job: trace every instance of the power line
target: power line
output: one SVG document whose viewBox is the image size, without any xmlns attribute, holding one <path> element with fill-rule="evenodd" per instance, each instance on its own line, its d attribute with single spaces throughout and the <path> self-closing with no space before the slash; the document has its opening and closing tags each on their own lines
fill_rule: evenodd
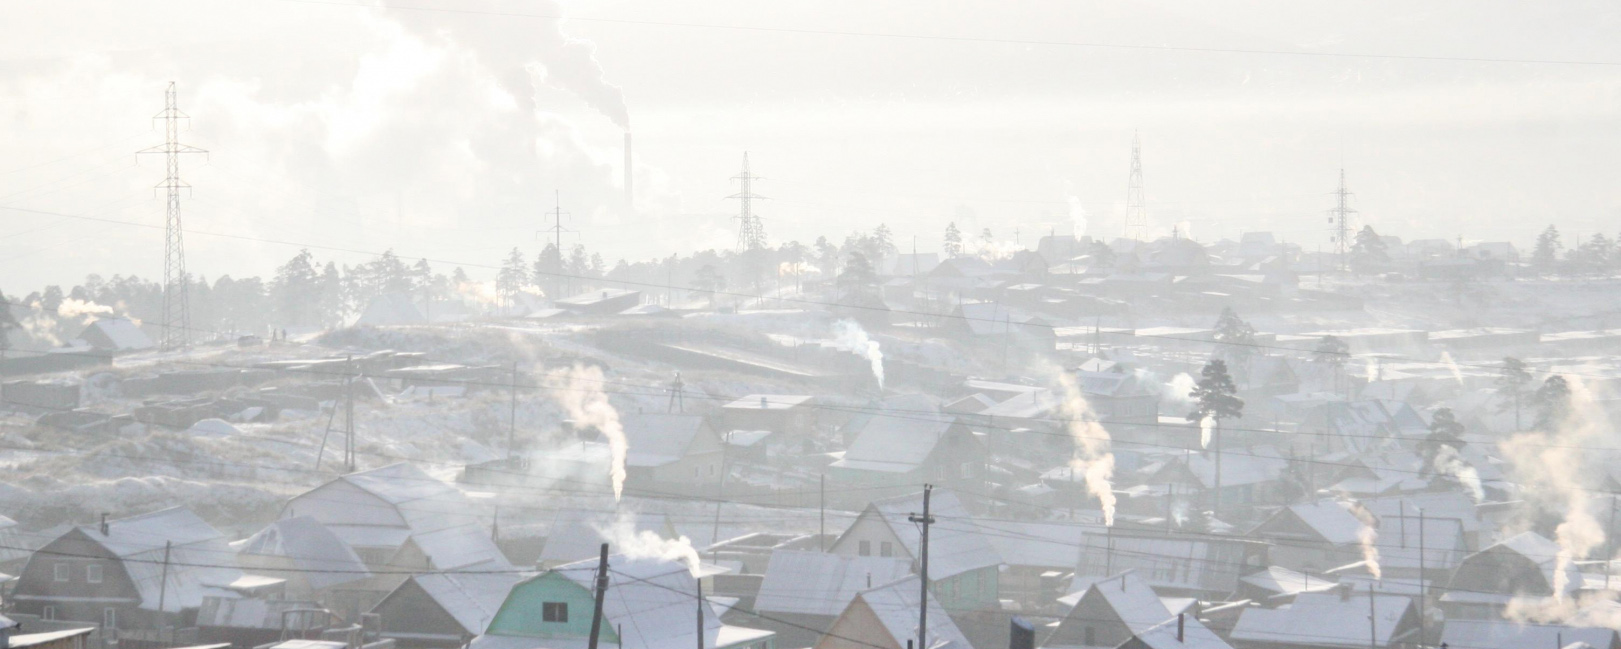
<svg viewBox="0 0 1621 649">
<path fill-rule="evenodd" d="M 1618 66 L 1621 62 L 1592 60 L 1454 56 L 1257 49 L 1111 43 L 1063 40 L 936 35 L 889 32 L 795 28 L 570 16 L 559 14 L 492 11 L 401 5 L 390 3 L 386 10 L 396 10 L 561 20 L 596 23 L 710 29 L 756 32 L 935 41 L 1168 52 L 1287 56 L 1322 58 L 1395 60 L 1446 62 L 1590 66 Z M 362 9 L 386 9 L 382 7 L 348 2 L 313 0 L 277 0 L 290 3 L 348 7 Z"/>
</svg>

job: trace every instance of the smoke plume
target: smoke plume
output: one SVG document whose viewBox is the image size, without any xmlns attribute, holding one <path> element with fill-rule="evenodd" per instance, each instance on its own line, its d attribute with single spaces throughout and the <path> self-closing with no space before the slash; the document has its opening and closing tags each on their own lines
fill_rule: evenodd
<svg viewBox="0 0 1621 649">
<path fill-rule="evenodd" d="M 628 450 L 628 443 L 617 411 L 610 403 L 603 389 L 604 377 L 600 369 L 594 366 L 576 365 L 570 368 L 551 372 L 548 377 L 558 401 L 569 417 L 575 421 L 577 426 L 587 426 L 596 428 L 608 442 L 610 456 L 608 469 L 616 502 L 621 499 L 625 477 L 625 463 Z"/>
<path fill-rule="evenodd" d="M 1365 562 L 1371 575 L 1376 579 L 1382 579 L 1382 569 L 1380 563 L 1380 554 L 1376 546 L 1378 521 L 1368 509 L 1360 503 L 1352 503 L 1348 511 L 1355 516 L 1362 525 L 1357 534 L 1363 556 Z"/>
<path fill-rule="evenodd" d="M 1200 443 L 1202 449 L 1208 449 L 1212 438 L 1212 432 L 1215 425 L 1215 419 L 1207 415 L 1199 421 L 1200 431 Z"/>
<path fill-rule="evenodd" d="M 77 318 L 82 316 L 103 315 L 111 315 L 115 312 L 112 307 L 69 297 L 63 299 L 57 309 L 57 315 L 64 318 Z"/>
<path fill-rule="evenodd" d="M 1074 377 L 1067 371 L 1057 370 L 1058 382 L 1064 392 L 1061 407 L 1068 431 L 1076 446 L 1076 456 L 1071 459 L 1070 467 L 1082 470 L 1088 492 L 1099 499 L 1105 518 L 1105 525 L 1112 526 L 1115 518 L 1116 498 L 1111 485 L 1116 460 L 1111 452 L 1111 439 L 1109 433 L 1100 423 L 1084 397 Z"/>
<path fill-rule="evenodd" d="M 631 558 L 648 558 L 683 562 L 696 577 L 700 564 L 700 557 L 688 537 L 683 535 L 673 539 L 667 539 L 650 530 L 637 530 L 635 514 L 621 510 L 610 525 L 596 529 L 610 545 L 613 551 Z"/>
<path fill-rule="evenodd" d="M 1553 584 L 1556 597 L 1564 597 L 1576 586 L 1570 582 L 1576 561 L 1585 559 L 1605 542 L 1605 531 L 1593 511 L 1593 500 L 1587 487 L 1580 481 L 1590 475 L 1603 475 L 1602 458 L 1585 450 L 1597 446 L 1610 446 L 1614 443 L 1605 439 L 1605 415 L 1588 387 L 1579 376 L 1568 376 L 1567 380 L 1571 389 L 1569 414 L 1561 421 L 1552 422 L 1551 430 L 1535 431 L 1516 435 L 1502 444 L 1503 456 L 1508 459 L 1530 501 L 1549 510 L 1563 512 L 1564 520 L 1555 529 L 1555 540 L 1560 549 Z"/>
<path fill-rule="evenodd" d="M 865 330 L 854 320 L 838 320 L 834 325 L 835 343 L 838 347 L 852 352 L 868 360 L 873 374 L 881 390 L 884 386 L 885 378 L 882 351 L 878 342 L 871 339 Z"/>
<path fill-rule="evenodd" d="M 1433 463 L 1435 470 L 1440 474 L 1449 476 L 1455 479 L 1467 489 L 1477 504 L 1484 500 L 1484 494 L 1482 484 L 1477 470 L 1465 461 L 1457 449 L 1450 445 L 1442 444 L 1438 450 Z"/>
</svg>

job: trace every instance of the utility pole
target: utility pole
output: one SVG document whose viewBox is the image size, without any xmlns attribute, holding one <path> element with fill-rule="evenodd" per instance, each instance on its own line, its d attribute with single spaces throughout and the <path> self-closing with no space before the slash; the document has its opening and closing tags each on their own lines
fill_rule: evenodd
<svg viewBox="0 0 1621 649">
<path fill-rule="evenodd" d="M 704 621 L 703 608 L 705 604 L 703 593 L 703 587 L 701 579 L 696 579 L 697 605 L 695 610 L 696 614 L 696 627 L 697 649 L 704 649 L 705 641 L 704 634 L 705 630 L 704 625 Z"/>
<path fill-rule="evenodd" d="M 1369 586 L 1369 613 L 1368 617 L 1370 625 L 1370 640 L 1369 649 L 1378 649 L 1377 642 L 1376 613 L 1374 583 L 1370 581 Z"/>
<path fill-rule="evenodd" d="M 563 255 L 561 244 L 561 237 L 564 232 L 574 232 L 561 226 L 562 218 L 571 214 L 562 211 L 560 207 L 560 190 L 554 190 L 555 209 L 547 214 L 553 216 L 554 224 L 548 229 L 553 235 L 553 248 L 556 256 L 552 261 L 553 265 L 552 294 L 548 296 L 554 301 L 563 297 L 562 285 L 564 280 Z"/>
<path fill-rule="evenodd" d="M 918 648 L 927 649 L 928 645 L 926 640 L 927 626 L 927 603 L 929 591 L 928 563 L 929 553 L 929 528 L 935 521 L 930 512 L 930 498 L 933 486 L 925 483 L 923 494 L 923 511 L 921 516 L 913 515 L 908 517 L 908 521 L 921 525 L 921 533 L 920 554 L 921 558 L 920 573 L 920 603 L 918 637 Z"/>
<path fill-rule="evenodd" d="M 137 154 L 163 153 L 166 159 L 166 178 L 155 187 L 167 189 L 163 291 L 162 349 L 169 350 L 188 347 L 190 330 L 188 292 L 188 277 L 186 271 L 180 203 L 180 189 L 191 189 L 180 177 L 179 162 L 180 154 L 197 153 L 207 154 L 207 150 L 180 143 L 178 139 L 179 120 L 189 120 L 189 116 L 178 110 L 176 84 L 171 81 L 165 91 L 166 108 L 152 118 L 165 120 L 166 143 L 138 151 Z"/>
<path fill-rule="evenodd" d="M 679 371 L 677 371 L 670 387 L 670 400 L 667 409 L 668 412 L 679 412 L 684 413 L 684 384 Z"/>
<path fill-rule="evenodd" d="M 822 552 L 826 552 L 825 517 L 825 473 L 819 476 L 819 536 L 818 534 L 819 547 Z"/>
<path fill-rule="evenodd" d="M 1418 515 L 1419 543 L 1419 584 L 1420 588 L 1419 609 L 1419 645 L 1423 645 L 1426 629 L 1426 621 L 1425 617 L 1427 609 L 1428 582 L 1426 578 L 1425 535 L 1425 517 L 1423 508 L 1416 508 Z M 1402 505 L 1405 507 L 1405 500 Z"/>
<path fill-rule="evenodd" d="M 1612 491 L 1611 496 L 1612 496 L 1609 516 L 1609 524 L 1606 533 L 1605 591 L 1610 588 L 1610 576 L 1612 569 L 1612 564 L 1615 551 L 1614 544 L 1614 540 L 1617 505 L 1617 494 Z"/>
<path fill-rule="evenodd" d="M 508 459 L 509 465 L 516 463 L 517 457 L 515 444 L 516 411 L 517 405 L 517 394 L 518 364 L 515 360 L 512 365 L 511 376 L 510 397 L 509 432 L 507 441 Z"/>
<path fill-rule="evenodd" d="M 352 362 L 352 356 L 346 357 L 345 368 L 346 378 L 345 397 L 345 473 L 353 473 L 356 469 L 356 449 L 354 411 L 354 392 L 356 379 Z"/>
<path fill-rule="evenodd" d="M 598 649 L 598 643 L 602 620 L 602 614 L 605 595 L 609 582 L 607 573 L 609 544 L 605 542 L 600 545 L 600 556 L 595 585 L 594 602 L 594 608 L 587 649 Z"/>
<path fill-rule="evenodd" d="M 1338 270 L 1342 272 L 1348 270 L 1347 256 L 1349 251 L 1349 242 L 1351 226 L 1350 219 L 1357 212 L 1350 207 L 1350 198 L 1353 194 L 1347 189 L 1343 167 L 1340 171 L 1340 178 L 1339 187 L 1333 194 L 1336 198 L 1336 206 L 1330 209 L 1328 219 L 1331 232 L 1331 240 L 1335 245 Z"/>
<path fill-rule="evenodd" d="M 166 541 L 164 548 L 164 555 L 161 572 L 160 581 L 160 589 L 158 607 L 158 617 L 161 630 L 164 609 L 166 598 L 167 577 L 169 570 L 172 541 Z"/>
<path fill-rule="evenodd" d="M 740 191 L 728 197 L 740 202 L 738 237 L 736 246 L 739 252 L 763 247 L 765 242 L 764 228 L 759 216 L 755 215 L 752 209 L 753 201 L 767 199 L 752 192 L 752 182 L 763 179 L 751 173 L 748 153 L 744 151 L 742 171 L 731 179 L 740 182 Z"/>
<path fill-rule="evenodd" d="M 1146 204 L 1140 154 L 1140 138 L 1134 130 L 1132 146 L 1131 170 L 1129 179 L 1125 225 L 1125 236 L 1138 241 L 1147 225 Z"/>
</svg>

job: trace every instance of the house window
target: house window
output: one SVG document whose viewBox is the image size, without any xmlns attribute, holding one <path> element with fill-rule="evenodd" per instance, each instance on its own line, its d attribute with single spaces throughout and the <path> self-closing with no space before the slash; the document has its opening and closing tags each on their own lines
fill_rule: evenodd
<svg viewBox="0 0 1621 649">
<path fill-rule="evenodd" d="M 44 606 L 40 617 L 44 620 L 56 620 L 57 618 L 56 606 Z"/>
<path fill-rule="evenodd" d="M 566 602 L 543 602 L 543 622 L 549 622 L 564 623 L 568 622 L 568 606 Z"/>
<path fill-rule="evenodd" d="M 871 556 L 871 543 L 867 540 L 859 540 L 858 552 L 860 556 Z"/>
<path fill-rule="evenodd" d="M 1095 629 L 1090 626 L 1084 627 L 1084 639 L 1083 644 L 1089 646 L 1096 646 L 1095 637 Z"/>
<path fill-rule="evenodd" d="M 104 609 L 102 626 L 106 629 L 117 629 L 117 609 L 109 607 Z"/>
<path fill-rule="evenodd" d="M 54 564 L 54 581 L 59 582 L 68 582 L 71 578 L 71 566 L 67 563 L 58 562 Z"/>
<path fill-rule="evenodd" d="M 880 545 L 880 556 L 885 557 L 890 557 L 894 556 L 892 542 L 884 541 Z"/>
<path fill-rule="evenodd" d="M 93 584 L 98 584 L 103 582 L 103 566 L 100 564 L 88 564 L 86 567 L 86 582 Z"/>
</svg>

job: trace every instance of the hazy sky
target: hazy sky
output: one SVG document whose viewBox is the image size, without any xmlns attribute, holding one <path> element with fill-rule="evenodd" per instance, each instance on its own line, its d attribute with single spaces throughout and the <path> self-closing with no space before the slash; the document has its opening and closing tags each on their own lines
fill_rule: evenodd
<svg viewBox="0 0 1621 649">
<path fill-rule="evenodd" d="M 183 161 L 183 176 L 195 187 L 184 203 L 189 269 L 206 276 L 268 274 L 303 243 L 354 252 L 314 251 L 350 264 L 391 247 L 404 256 L 493 266 L 515 244 L 533 257 L 555 192 L 561 192 L 568 244 L 632 260 L 733 244 L 732 176 L 749 150 L 772 242 L 890 225 L 903 246 L 936 251 L 945 221 L 1025 242 L 1054 228 L 1112 237 L 1120 234 L 1133 130 L 1142 137 L 1150 221 L 1163 233 L 1179 222 L 1203 241 L 1263 228 L 1309 248 L 1326 242 L 1324 210 L 1343 164 L 1364 223 L 1405 238 L 1529 239 L 1549 222 L 1574 235 L 1621 231 L 1621 8 L 1613 3 L 1433 2 L 1156 2 L 689 1 L 389 0 L 387 10 L 364 0 L 68 0 L 8 6 L 0 39 L 0 291 L 23 294 L 45 283 L 75 283 L 88 273 L 158 276 L 162 268 L 162 160 L 132 152 L 163 141 L 152 120 L 172 79 L 192 120 L 181 140 L 212 152 Z M 623 202 L 621 140 L 627 120 L 635 140 L 635 210 Z M 1551 61 L 1542 63 L 1296 55 L 1255 51 Z"/>
</svg>

